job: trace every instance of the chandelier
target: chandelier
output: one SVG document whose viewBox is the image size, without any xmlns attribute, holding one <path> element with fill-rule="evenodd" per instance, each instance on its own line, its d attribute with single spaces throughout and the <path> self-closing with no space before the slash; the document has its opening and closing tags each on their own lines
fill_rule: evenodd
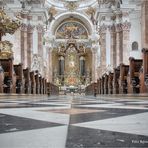
<svg viewBox="0 0 148 148">
<path fill-rule="evenodd" d="M 5 33 L 13 34 L 14 34 L 14 33 L 20 26 L 20 21 L 18 19 L 14 20 L 15 19 L 10 19 L 6 14 L 2 8 L 0 8 L 0 59 L 5 59 L 12 58 L 13 56 L 12 47 L 13 45 L 8 41 L 1 41 L 3 35 L 7 34 Z"/>
</svg>

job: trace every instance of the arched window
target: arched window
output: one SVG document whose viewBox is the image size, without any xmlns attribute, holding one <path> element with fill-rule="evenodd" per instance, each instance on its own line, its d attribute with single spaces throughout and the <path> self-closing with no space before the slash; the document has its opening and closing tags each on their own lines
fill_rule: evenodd
<svg viewBox="0 0 148 148">
<path fill-rule="evenodd" d="M 138 50 L 138 41 L 137 43 L 136 41 L 132 43 L 132 51 Z"/>
</svg>

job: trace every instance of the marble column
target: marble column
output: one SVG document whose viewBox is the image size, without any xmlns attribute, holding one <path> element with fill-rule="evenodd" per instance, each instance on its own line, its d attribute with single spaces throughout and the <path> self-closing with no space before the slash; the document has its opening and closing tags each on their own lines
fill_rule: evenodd
<svg viewBox="0 0 148 148">
<path fill-rule="evenodd" d="M 92 50 L 92 80 L 93 82 L 97 82 L 97 49 L 95 48 L 93 49 Z"/>
<path fill-rule="evenodd" d="M 111 38 L 111 43 L 110 47 L 111 45 L 110 50 L 111 50 L 110 53 L 111 53 L 110 58 L 111 62 L 111 66 L 114 68 L 117 66 L 116 61 L 116 29 L 114 24 L 110 26 L 109 27 Z"/>
<path fill-rule="evenodd" d="M 100 28 L 100 66 L 102 70 L 102 73 L 103 71 L 106 67 L 106 36 L 107 26 L 106 25 L 102 25 Z"/>
<path fill-rule="evenodd" d="M 40 62 L 41 66 L 41 74 L 43 74 L 44 61 L 43 56 L 43 32 L 44 30 L 42 25 L 38 24 L 37 26 L 38 38 L 38 55 L 40 58 L 40 60 L 41 64 Z"/>
<path fill-rule="evenodd" d="M 40 25 L 37 25 L 38 39 L 38 53 L 40 57 L 43 57 L 43 33 L 44 29 L 43 31 L 43 26 L 39 24 Z"/>
<path fill-rule="evenodd" d="M 123 36 L 122 41 L 123 47 L 122 45 L 123 51 L 122 52 L 124 53 L 122 54 L 123 56 L 123 63 L 125 64 L 129 64 L 130 49 L 130 42 L 129 44 L 130 40 L 130 36 L 129 38 L 130 33 L 131 23 L 127 21 L 126 20 L 123 24 L 122 22 L 122 36 L 123 34 L 122 38 Z"/>
<path fill-rule="evenodd" d="M 23 68 L 25 69 L 27 66 L 27 25 L 23 23 L 21 25 L 21 63 L 23 63 Z"/>
<path fill-rule="evenodd" d="M 141 26 L 142 30 L 142 44 L 143 48 L 148 48 L 148 1 L 146 0 L 142 0 L 142 3 L 141 16 L 142 19 L 141 22 L 142 28 Z"/>
<path fill-rule="evenodd" d="M 33 42 L 33 33 L 34 25 L 33 27 L 30 23 L 27 28 L 27 65 L 31 70 L 32 56 Z"/>
<path fill-rule="evenodd" d="M 37 27 L 35 25 L 33 32 L 33 54 L 38 54 L 38 36 Z"/>
<path fill-rule="evenodd" d="M 122 41 L 123 35 L 122 28 L 122 24 L 120 23 L 116 25 L 116 66 L 117 66 L 121 65 L 119 64 L 123 62 L 123 46 L 121 45 L 123 45 Z"/>
<path fill-rule="evenodd" d="M 49 82 L 52 82 L 53 78 L 53 74 L 52 61 L 52 51 L 49 47 L 48 58 L 48 77 L 47 77 Z"/>
</svg>

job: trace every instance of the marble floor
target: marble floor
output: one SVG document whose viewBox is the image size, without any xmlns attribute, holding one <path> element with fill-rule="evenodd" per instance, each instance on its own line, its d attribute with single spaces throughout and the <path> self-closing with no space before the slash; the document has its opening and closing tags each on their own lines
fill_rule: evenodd
<svg viewBox="0 0 148 148">
<path fill-rule="evenodd" d="M 136 148 L 136 147 L 140 148 L 143 147 L 148 148 L 148 96 L 144 95 L 144 96 L 129 95 L 125 96 L 124 95 L 116 96 L 96 96 L 98 97 L 88 96 L 73 95 L 65 96 L 50 96 L 52 97 L 44 96 L 17 96 L 0 96 L 0 148 L 98 148 L 102 147 L 108 148 L 112 147 L 113 148 L 119 147 L 126 148 L 131 147 Z"/>
</svg>

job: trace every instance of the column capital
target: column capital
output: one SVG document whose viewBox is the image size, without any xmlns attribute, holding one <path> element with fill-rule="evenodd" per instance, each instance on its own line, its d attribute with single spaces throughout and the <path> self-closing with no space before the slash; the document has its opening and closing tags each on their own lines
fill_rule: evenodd
<svg viewBox="0 0 148 148">
<path fill-rule="evenodd" d="M 120 23 L 118 24 L 116 24 L 115 28 L 116 32 L 121 32 L 122 30 L 122 24 Z"/>
<path fill-rule="evenodd" d="M 45 32 L 44 31 L 44 29 L 43 25 L 39 24 L 36 26 L 38 32 L 41 33 Z"/>
<path fill-rule="evenodd" d="M 108 26 L 104 24 L 100 26 L 99 30 L 100 34 L 106 33 Z"/>
<path fill-rule="evenodd" d="M 35 27 L 34 25 L 29 24 L 27 27 L 27 29 L 28 33 L 32 33 Z"/>
<path fill-rule="evenodd" d="M 92 47 L 92 54 L 96 54 L 98 49 L 96 48 L 98 47 L 94 47 L 93 49 Z"/>
<path fill-rule="evenodd" d="M 126 20 L 123 24 L 122 22 L 122 30 L 125 31 L 129 31 L 131 27 L 131 23 L 127 21 Z"/>
<path fill-rule="evenodd" d="M 113 25 L 109 25 L 108 27 L 110 32 L 113 33 L 117 32 L 116 31 L 116 27 L 114 23 Z"/>
<path fill-rule="evenodd" d="M 21 27 L 21 31 L 27 31 L 27 25 L 28 24 L 22 23 L 20 29 Z"/>
</svg>

